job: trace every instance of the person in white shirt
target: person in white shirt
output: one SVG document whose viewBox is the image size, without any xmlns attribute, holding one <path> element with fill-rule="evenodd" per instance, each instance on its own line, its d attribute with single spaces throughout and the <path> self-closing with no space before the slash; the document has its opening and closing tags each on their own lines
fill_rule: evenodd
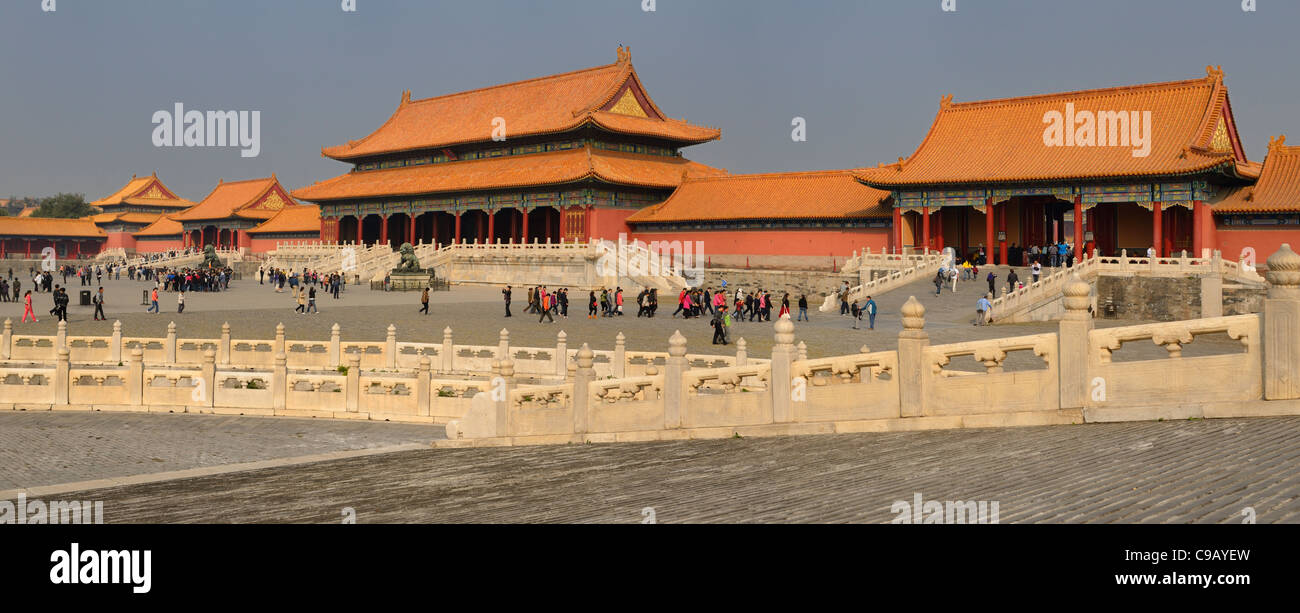
<svg viewBox="0 0 1300 613">
<path fill-rule="evenodd" d="M 1156 256 L 1155 252 L 1154 247 L 1149 247 L 1147 251 L 1147 257 L 1150 258 L 1155 258 Z"/>
<path fill-rule="evenodd" d="M 1041 272 L 1041 264 L 1036 259 L 1032 266 L 1032 282 L 1036 284 L 1039 280 Z"/>
</svg>

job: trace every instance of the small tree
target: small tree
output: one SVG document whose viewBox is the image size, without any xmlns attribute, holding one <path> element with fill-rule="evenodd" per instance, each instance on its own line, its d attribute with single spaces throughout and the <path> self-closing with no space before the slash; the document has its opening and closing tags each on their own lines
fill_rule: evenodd
<svg viewBox="0 0 1300 613">
<path fill-rule="evenodd" d="M 40 205 L 33 214 L 34 217 L 55 218 L 79 218 L 92 215 L 97 211 L 84 201 L 84 194 L 67 194 L 61 193 L 55 196 L 42 199 Z"/>
</svg>

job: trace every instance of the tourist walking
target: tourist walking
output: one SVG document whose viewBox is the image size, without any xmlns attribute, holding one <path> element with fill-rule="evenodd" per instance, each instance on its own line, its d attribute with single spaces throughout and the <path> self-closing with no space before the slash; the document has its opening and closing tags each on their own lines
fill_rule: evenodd
<svg viewBox="0 0 1300 613">
<path fill-rule="evenodd" d="M 185 291 L 182 289 L 178 294 L 178 314 L 183 313 L 185 306 Z"/>
<path fill-rule="evenodd" d="M 986 279 L 987 280 L 988 290 L 989 295 L 996 296 L 996 277 L 997 277 L 993 271 L 990 271 Z"/>
<path fill-rule="evenodd" d="M 1041 264 L 1036 258 L 1031 268 L 1032 283 L 1038 284 L 1041 273 Z"/>
<path fill-rule="evenodd" d="M 977 300 L 976 311 L 976 319 L 973 325 L 985 325 L 991 322 L 991 303 L 988 299 L 990 295 L 986 295 Z"/>
<path fill-rule="evenodd" d="M 100 286 L 97 293 L 92 298 L 95 307 L 94 320 L 98 321 L 101 320 L 106 320 L 106 318 L 103 307 L 104 301 L 104 290 L 102 286 Z"/>
<path fill-rule="evenodd" d="M 505 317 L 508 318 L 512 317 L 510 309 L 512 290 L 511 286 L 507 285 L 502 291 L 505 308 Z"/>
<path fill-rule="evenodd" d="M 551 301 L 553 297 L 545 292 L 544 289 L 539 289 L 538 298 L 540 310 L 540 314 L 538 322 L 540 323 L 545 319 L 554 324 L 554 320 L 551 314 Z"/>
<path fill-rule="evenodd" d="M 418 312 L 428 315 L 429 303 L 429 290 L 427 287 L 423 289 L 421 297 L 422 309 Z"/>
<path fill-rule="evenodd" d="M 35 315 L 32 306 L 31 290 L 28 290 L 24 295 L 24 312 L 20 323 L 26 323 L 29 315 L 34 323 L 39 322 Z"/>
<path fill-rule="evenodd" d="M 805 294 L 801 294 L 798 301 L 799 312 L 797 321 L 810 321 L 807 314 L 808 302 Z"/>
<path fill-rule="evenodd" d="M 877 305 L 871 296 L 867 296 L 867 302 L 864 304 L 863 309 L 867 315 L 869 323 L 869 329 L 874 331 L 874 322 L 877 311 Z"/>
<path fill-rule="evenodd" d="M 151 306 L 147 310 L 147 312 L 151 312 L 155 314 L 159 314 L 159 307 L 158 288 L 155 286 L 151 291 Z"/>
<path fill-rule="evenodd" d="M 936 296 L 940 295 L 944 284 L 946 279 L 945 278 L 944 271 L 942 268 L 936 273 L 936 277 L 932 281 L 936 288 Z"/>
<path fill-rule="evenodd" d="M 1014 269 L 1010 269 L 1009 274 L 1007 278 L 1008 288 L 1008 293 L 1017 291 L 1019 279 Z"/>
<path fill-rule="evenodd" d="M 308 289 L 308 303 L 307 310 L 303 313 L 310 312 L 316 314 L 320 314 L 316 306 L 316 289 L 314 283 L 313 286 Z M 427 287 L 425 293 L 425 300 L 426 298 L 425 308 L 427 314 Z"/>
</svg>

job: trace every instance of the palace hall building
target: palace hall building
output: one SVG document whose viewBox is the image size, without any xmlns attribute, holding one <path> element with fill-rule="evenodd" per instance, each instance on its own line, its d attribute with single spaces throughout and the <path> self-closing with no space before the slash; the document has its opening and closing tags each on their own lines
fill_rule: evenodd
<svg viewBox="0 0 1300 613">
<path fill-rule="evenodd" d="M 906 249 L 953 247 L 966 254 L 992 244 L 998 263 L 1007 263 L 1009 249 L 1063 240 L 1073 245 L 1076 256 L 1095 247 L 1105 256 L 1124 249 L 1143 256 L 1152 245 L 1160 256 L 1228 247 L 1225 257 L 1237 258 L 1235 248 L 1254 219 L 1262 219 L 1275 237 L 1281 229 L 1298 239 L 1294 213 L 1300 210 L 1292 153 L 1275 146 L 1263 166 L 1246 159 L 1221 69 L 1210 67 L 1201 79 L 954 104 L 946 95 L 928 134 L 911 157 L 857 173 L 864 185 L 891 192 L 893 203 L 892 243 Z M 1275 169 L 1268 178 L 1260 176 L 1271 164 Z"/>
<path fill-rule="evenodd" d="M 104 198 L 88 203 L 102 212 L 89 218 L 108 236 L 103 248 L 124 248 L 131 251 L 137 249 L 135 234 L 167 215 L 179 212 L 194 206 L 194 202 L 181 198 L 165 186 L 155 173 L 147 177 L 132 177 L 123 188 Z"/>
<path fill-rule="evenodd" d="M 670 118 L 653 101 L 634 69 L 628 51 L 620 47 L 615 64 L 421 100 L 412 100 L 408 90 L 390 119 L 367 137 L 322 150 L 322 155 L 354 166 L 349 173 L 293 191 L 293 197 L 320 205 L 320 238 L 324 241 L 400 244 L 404 242 L 539 242 L 614 237 L 628 229 L 625 220 L 639 209 L 663 202 L 684 180 L 726 174 L 721 170 L 684 159 L 681 148 L 720 139 L 720 130 Z"/>
<path fill-rule="evenodd" d="M 261 224 L 275 217 L 285 209 L 302 206 L 293 200 L 274 175 L 267 178 L 227 182 L 220 180 L 218 185 L 209 195 L 196 205 L 171 217 L 181 224 L 182 247 L 202 247 L 212 245 L 219 249 L 251 248 L 253 240 L 250 233 Z"/>
</svg>

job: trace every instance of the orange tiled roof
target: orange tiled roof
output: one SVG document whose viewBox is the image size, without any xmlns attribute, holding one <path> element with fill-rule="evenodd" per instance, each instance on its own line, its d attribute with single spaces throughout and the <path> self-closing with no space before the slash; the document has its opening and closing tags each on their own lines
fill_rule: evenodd
<svg viewBox="0 0 1300 613">
<path fill-rule="evenodd" d="M 175 216 L 162 216 L 155 222 L 137 232 L 131 234 L 136 237 L 163 236 L 177 236 L 183 234 L 183 227 L 181 223 L 172 218 Z"/>
<path fill-rule="evenodd" d="M 178 197 L 159 180 L 155 174 L 147 177 L 133 177 L 125 186 L 110 196 L 90 203 L 93 206 L 109 209 L 126 204 L 144 206 L 175 207 L 189 207 L 195 204 L 191 201 Z"/>
<path fill-rule="evenodd" d="M 222 182 L 200 203 L 174 216 L 177 221 L 192 221 L 222 219 L 234 217 L 267 220 L 284 208 L 295 204 L 273 174 L 268 178 L 231 182 Z"/>
<path fill-rule="evenodd" d="M 855 217 L 889 217 L 893 211 L 885 201 L 891 193 L 860 184 L 851 170 L 739 175 L 687 180 L 665 202 L 642 209 L 626 219 L 629 224 L 663 222 L 708 221 L 751 219 L 835 219 Z"/>
<path fill-rule="evenodd" d="M 302 205 L 298 206 L 286 207 L 269 220 L 248 231 L 249 234 L 262 233 L 291 233 L 320 232 L 320 207 L 313 205 Z"/>
<path fill-rule="evenodd" d="M 945 96 L 928 135 L 909 159 L 859 172 L 863 183 L 884 188 L 909 186 L 1023 182 L 1185 174 L 1246 161 L 1235 132 L 1222 71 L 1211 67 L 1204 78 L 1191 80 L 953 104 L 950 96 Z M 1053 110 L 1064 114 L 1068 102 L 1078 111 L 1152 111 L 1151 148 L 1147 157 L 1132 157 L 1133 147 L 1061 146 L 1048 147 L 1044 144 L 1045 114 Z"/>
<path fill-rule="evenodd" d="M 161 213 L 119 212 L 108 212 L 90 216 L 89 218 L 97 224 L 104 224 L 113 222 L 136 223 L 148 224 L 152 223 L 162 216 Z"/>
<path fill-rule="evenodd" d="M 33 237 L 104 238 L 108 235 L 91 220 L 86 218 L 77 219 L 23 217 L 0 217 L 0 236 L 23 237 Z"/>
<path fill-rule="evenodd" d="M 1263 163 L 1263 167 L 1256 185 L 1234 188 L 1217 202 L 1211 204 L 1214 213 L 1263 213 L 1300 211 L 1300 146 L 1285 146 L 1285 135 L 1270 140 L 1269 152 Z"/>
<path fill-rule="evenodd" d="M 404 93 L 399 107 L 384 125 L 369 136 L 342 146 L 322 148 L 323 155 L 340 160 L 352 160 L 366 156 L 491 141 L 497 117 L 504 120 L 507 138 L 566 132 L 588 123 L 616 132 L 654 136 L 672 141 L 699 143 L 720 139 L 720 130 L 668 119 L 647 95 L 626 52 L 620 47 L 618 62 L 609 65 L 432 98 L 411 101 L 409 91 Z M 634 92 L 631 102 L 625 99 L 628 91 Z M 646 117 L 622 114 L 630 111 Z"/>
<path fill-rule="evenodd" d="M 570 183 L 594 177 L 612 184 L 661 188 L 677 187 L 685 176 L 694 177 L 720 175 L 726 172 L 681 158 L 616 152 L 583 147 L 569 150 L 370 171 L 353 172 L 293 191 L 294 198 L 315 202 L 387 195 L 411 195 Z"/>
</svg>

